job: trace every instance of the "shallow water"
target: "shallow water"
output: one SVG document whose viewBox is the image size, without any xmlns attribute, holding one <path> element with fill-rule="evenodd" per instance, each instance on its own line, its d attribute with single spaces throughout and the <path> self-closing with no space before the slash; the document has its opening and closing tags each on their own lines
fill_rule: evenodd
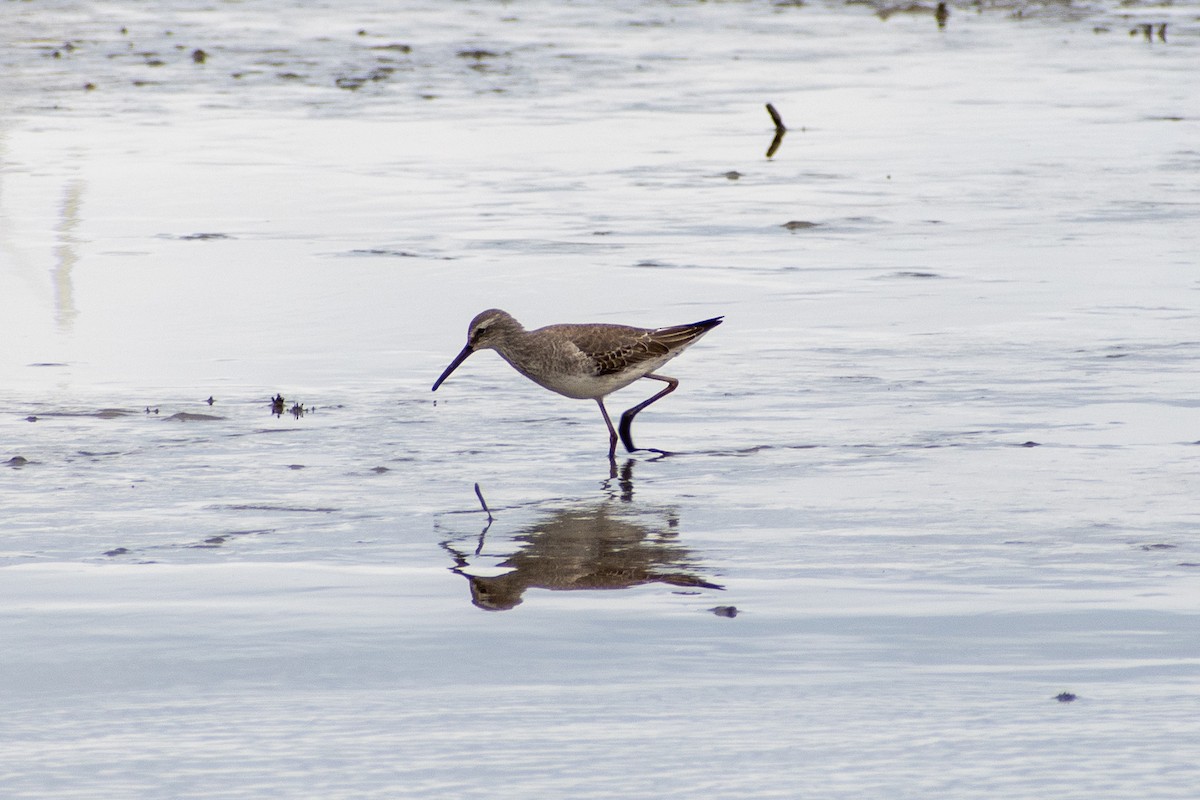
<svg viewBox="0 0 1200 800">
<path fill-rule="evenodd" d="M 0 767 L 6 797 L 996 797 L 1190 797 L 1197 782 L 1200 569 L 1197 359 L 1200 354 L 1200 98 L 1192 87 L 1200 59 L 1196 5 L 954 8 L 943 31 L 928 11 L 880 16 L 869 6 L 732 3 L 297 3 L 8 4 L 0 31 L 0 342 L 1 679 L 9 689 Z M 606 432 L 594 404 L 561 399 L 523 380 L 491 353 L 474 355 L 433 396 L 430 384 L 460 348 L 472 315 L 498 305 L 531 326 L 574 320 L 663 326 L 724 314 L 727 321 L 668 367 L 681 389 L 637 417 L 636 441 L 663 450 L 605 459 Z M 770 101 L 791 128 L 771 160 Z M 614 412 L 649 396 L 649 384 L 612 397 Z"/>
</svg>

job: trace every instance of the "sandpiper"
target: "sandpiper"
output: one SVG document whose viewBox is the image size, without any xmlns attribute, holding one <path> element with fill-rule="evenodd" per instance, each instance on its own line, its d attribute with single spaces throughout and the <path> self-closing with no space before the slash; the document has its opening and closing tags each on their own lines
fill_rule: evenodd
<svg viewBox="0 0 1200 800">
<path fill-rule="evenodd" d="M 666 388 L 622 414 L 619 426 L 619 438 L 629 452 L 635 451 L 630 430 L 633 418 L 642 410 L 676 389 L 678 380 L 654 372 L 724 320 L 718 317 L 690 324 L 652 329 L 612 324 L 559 324 L 528 331 L 506 311 L 490 309 L 477 315 L 469 325 L 467 343 L 432 386 L 434 392 L 466 358 L 477 350 L 492 349 L 523 375 L 543 387 L 570 398 L 596 400 L 610 433 L 609 457 L 614 458 L 618 436 L 603 402 L 604 397 L 643 377 L 668 383 Z"/>
</svg>

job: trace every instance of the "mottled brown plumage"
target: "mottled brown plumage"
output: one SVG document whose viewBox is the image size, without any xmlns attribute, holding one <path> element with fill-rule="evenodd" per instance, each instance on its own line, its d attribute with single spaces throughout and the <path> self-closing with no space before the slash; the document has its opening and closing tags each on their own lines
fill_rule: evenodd
<svg viewBox="0 0 1200 800">
<path fill-rule="evenodd" d="M 692 324 L 652 329 L 610 324 L 560 324 L 527 331 L 509 314 L 498 309 L 491 309 L 478 314 L 470 323 L 467 344 L 432 386 L 434 391 L 474 351 L 492 348 L 520 373 L 547 389 L 571 398 L 596 400 L 610 432 L 609 456 L 613 458 L 618 437 L 603 403 L 603 398 L 643 377 L 667 382 L 667 388 L 621 415 L 620 438 L 629 451 L 634 451 L 630 430 L 633 417 L 645 407 L 674 390 L 678 383 L 676 379 L 652 373 L 721 322 L 723 318 L 717 317 Z"/>
</svg>

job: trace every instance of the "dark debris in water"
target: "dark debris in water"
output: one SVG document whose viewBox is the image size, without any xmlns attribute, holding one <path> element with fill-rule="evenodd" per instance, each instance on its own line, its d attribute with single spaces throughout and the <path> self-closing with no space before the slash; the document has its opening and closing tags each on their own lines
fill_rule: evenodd
<svg viewBox="0 0 1200 800">
<path fill-rule="evenodd" d="M 17 455 L 12 457 L 3 463 L 4 466 L 8 466 L 14 468 L 19 468 L 31 462 L 28 459 L 19 455 Z"/>
<path fill-rule="evenodd" d="M 286 401 L 280 392 L 270 400 L 272 416 L 280 417 L 285 413 L 291 414 L 294 418 L 298 419 L 317 410 L 317 406 L 305 407 L 302 403 L 294 402 L 290 408 L 286 407 Z"/>
<path fill-rule="evenodd" d="M 1062 692 L 1056 695 L 1054 699 L 1061 703 L 1070 703 L 1077 699 L 1077 695 L 1069 692 Z"/>
<path fill-rule="evenodd" d="M 707 609 L 716 616 L 727 618 L 734 618 L 740 613 L 736 606 L 726 605 L 722 605 Z"/>
<path fill-rule="evenodd" d="M 1140 550 L 1145 551 L 1155 551 L 1175 549 L 1178 545 L 1163 543 L 1154 543 L 1152 544 L 1144 544 L 1140 546 Z"/>
<path fill-rule="evenodd" d="M 1161 23 L 1143 23 L 1136 26 L 1129 31 L 1130 37 L 1135 37 L 1140 34 L 1144 37 L 1145 41 L 1153 43 L 1156 36 L 1159 41 L 1163 43 L 1167 42 L 1166 32 L 1167 32 L 1168 23 L 1163 22 Z"/>
<path fill-rule="evenodd" d="M 793 220 L 783 224 L 782 227 L 790 231 L 811 229 L 820 226 L 820 223 L 800 220 Z"/>
</svg>

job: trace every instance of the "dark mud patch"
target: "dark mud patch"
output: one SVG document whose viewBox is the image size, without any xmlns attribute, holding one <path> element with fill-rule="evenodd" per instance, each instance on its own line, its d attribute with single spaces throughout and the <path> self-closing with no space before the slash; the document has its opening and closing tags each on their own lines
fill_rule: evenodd
<svg viewBox="0 0 1200 800">
<path fill-rule="evenodd" d="M 165 421 L 195 422 L 212 421 L 217 421 L 226 419 L 225 417 L 217 415 L 193 413 L 191 412 L 179 412 L 164 418 Z"/>
<path fill-rule="evenodd" d="M 216 535 L 211 536 L 198 543 L 187 545 L 188 549 L 215 549 L 232 542 L 241 537 L 248 536 L 266 535 L 275 533 L 275 529 L 252 529 L 248 530 L 231 531 Z"/>
<path fill-rule="evenodd" d="M 358 248 L 348 251 L 331 254 L 340 257 L 371 258 L 394 258 L 440 260 L 446 261 L 453 260 L 453 256 L 434 255 L 406 250 L 386 248 Z"/>
<path fill-rule="evenodd" d="M 412 47 L 410 45 L 401 43 L 391 43 L 391 44 L 371 46 L 369 49 L 375 51 L 381 51 L 404 54 L 408 54 L 412 51 Z"/>
<path fill-rule="evenodd" d="M 138 413 L 127 409 L 105 408 L 92 411 L 57 411 L 41 412 L 35 419 L 25 418 L 33 421 L 41 417 L 60 418 L 82 418 L 113 419 L 132 416 Z"/>
<path fill-rule="evenodd" d="M 162 238 L 179 241 L 211 241 L 230 240 L 236 238 L 228 234 L 217 232 L 200 232 L 189 234 L 160 234 L 158 238 Z"/>
<path fill-rule="evenodd" d="M 202 543 L 193 544 L 188 546 L 191 549 L 214 549 L 219 547 L 227 541 L 224 536 L 215 536 L 204 540 Z"/>
<path fill-rule="evenodd" d="M 341 509 L 330 507 L 310 507 L 262 504 L 230 504 L 209 506 L 209 510 L 242 511 L 303 513 L 336 513 Z"/>
<path fill-rule="evenodd" d="M 899 270 L 880 277 L 884 279 L 939 279 L 946 277 L 938 273 L 918 270 Z"/>
<path fill-rule="evenodd" d="M 417 258 L 422 257 L 418 254 L 410 251 L 375 248 L 363 248 L 350 250 L 346 255 L 353 256 L 377 256 L 407 258 Z"/>
<path fill-rule="evenodd" d="M 771 451 L 789 451 L 817 449 L 824 446 L 813 444 L 760 444 L 737 449 L 725 450 L 693 451 L 692 454 L 719 457 L 746 457 Z"/>
<path fill-rule="evenodd" d="M 337 88 L 349 91 L 356 91 L 369 83 L 385 81 L 390 77 L 395 70 L 390 67 L 378 67 L 364 74 L 358 75 L 345 75 L 335 78 L 334 84 Z"/>
</svg>

